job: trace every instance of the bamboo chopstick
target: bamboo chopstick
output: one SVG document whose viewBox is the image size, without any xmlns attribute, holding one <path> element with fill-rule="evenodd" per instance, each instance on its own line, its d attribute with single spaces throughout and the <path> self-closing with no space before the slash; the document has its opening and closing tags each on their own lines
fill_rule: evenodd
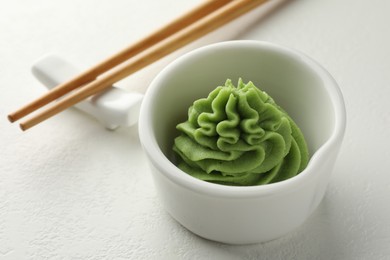
<svg viewBox="0 0 390 260">
<path fill-rule="evenodd" d="M 26 130 L 77 103 L 88 97 L 101 91 L 118 81 L 141 69 L 176 50 L 214 30 L 236 18 L 244 14 L 268 0 L 233 0 L 201 19 L 197 21 L 180 31 L 165 39 L 131 59 L 128 63 L 113 69 L 113 71 L 91 82 L 60 100 L 46 110 L 42 111 L 31 118 L 25 121 L 20 124 L 22 130 Z"/>
<path fill-rule="evenodd" d="M 96 77 L 129 59 L 133 56 L 150 47 L 186 27 L 195 21 L 205 16 L 230 2 L 230 0 L 211 0 L 204 3 L 168 24 L 154 33 L 135 43 L 91 68 L 79 75 L 62 84 L 59 85 L 52 89 L 44 95 L 28 104 L 16 111 L 8 115 L 9 121 L 14 122 L 51 102 L 58 98 L 79 87 L 96 79 Z"/>
</svg>

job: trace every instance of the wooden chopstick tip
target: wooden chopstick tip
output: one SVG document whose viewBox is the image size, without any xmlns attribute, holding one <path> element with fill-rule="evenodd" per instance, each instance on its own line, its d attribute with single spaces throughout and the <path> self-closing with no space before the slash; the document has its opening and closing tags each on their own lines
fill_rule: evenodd
<svg viewBox="0 0 390 260">
<path fill-rule="evenodd" d="M 25 131 L 30 128 L 23 123 L 20 123 L 19 126 L 22 131 Z"/>
<path fill-rule="evenodd" d="M 13 123 L 17 120 L 14 116 L 13 114 L 9 114 L 7 117 L 10 122 Z"/>
</svg>

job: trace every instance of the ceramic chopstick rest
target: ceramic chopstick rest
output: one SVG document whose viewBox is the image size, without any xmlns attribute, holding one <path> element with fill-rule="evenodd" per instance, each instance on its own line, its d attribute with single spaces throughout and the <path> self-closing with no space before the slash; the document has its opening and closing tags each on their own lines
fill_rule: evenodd
<svg viewBox="0 0 390 260">
<path fill-rule="evenodd" d="M 85 100 L 75 105 L 76 108 L 96 118 L 108 129 L 113 130 L 120 126 L 130 126 L 136 124 L 138 120 L 140 106 L 143 98 L 142 94 L 133 92 L 129 92 L 113 86 L 108 89 Z M 82 71 L 66 60 L 59 56 L 51 54 L 43 57 L 36 61 L 32 67 L 32 73 L 43 85 L 50 89 L 62 83 L 79 74 Z"/>
</svg>

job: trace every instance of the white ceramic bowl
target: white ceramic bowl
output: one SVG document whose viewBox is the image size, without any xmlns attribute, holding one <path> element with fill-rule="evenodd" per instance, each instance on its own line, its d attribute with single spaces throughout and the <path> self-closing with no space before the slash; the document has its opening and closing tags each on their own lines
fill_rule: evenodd
<svg viewBox="0 0 390 260">
<path fill-rule="evenodd" d="M 156 188 L 166 209 L 172 217 L 192 232 L 204 238 L 231 244 L 242 244 L 264 242 L 280 237 L 301 225 L 317 207 L 324 195 L 336 157 L 342 141 L 346 124 L 346 114 L 342 95 L 334 79 L 317 63 L 303 54 L 296 51 L 269 43 L 254 41 L 233 41 L 215 44 L 195 50 L 177 59 L 164 69 L 152 82 L 145 96 L 141 109 L 139 124 L 140 140 L 149 159 Z M 209 92 L 229 78 L 236 82 L 241 76 L 245 82 L 251 81 L 264 90 L 281 106 L 285 109 L 300 127 L 306 137 L 311 158 L 307 168 L 298 175 L 290 179 L 277 183 L 260 186 L 241 187 L 227 186 L 210 183 L 193 178 L 180 170 L 171 161 L 173 140 L 179 134 L 175 129 L 176 124 L 186 119 L 188 107 L 197 99 L 207 96 Z"/>
</svg>

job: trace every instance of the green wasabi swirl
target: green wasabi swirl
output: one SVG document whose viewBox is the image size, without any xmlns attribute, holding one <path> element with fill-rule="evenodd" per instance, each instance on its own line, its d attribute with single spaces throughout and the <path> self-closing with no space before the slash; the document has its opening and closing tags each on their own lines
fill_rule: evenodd
<svg viewBox="0 0 390 260">
<path fill-rule="evenodd" d="M 174 141 L 173 149 L 176 155 L 176 164 L 182 170 L 192 176 L 205 181 L 228 185 L 240 185 L 245 186 L 267 184 L 281 181 L 293 177 L 302 171 L 307 165 L 309 158 L 307 146 L 302 133 L 298 127 L 283 109 L 279 107 L 269 95 L 259 89 L 251 82 L 246 84 L 240 79 L 236 88 L 229 79 L 224 86 L 219 86 L 205 98 L 195 101 L 188 111 L 188 120 L 177 125 L 177 129 L 182 133 Z"/>
</svg>

